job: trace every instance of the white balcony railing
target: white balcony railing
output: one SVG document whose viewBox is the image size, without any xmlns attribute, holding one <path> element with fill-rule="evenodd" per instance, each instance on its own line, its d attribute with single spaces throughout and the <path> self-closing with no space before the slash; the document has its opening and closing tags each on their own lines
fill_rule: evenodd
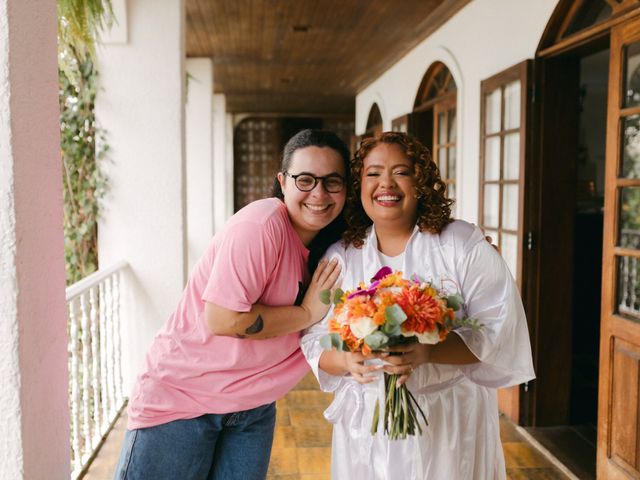
<svg viewBox="0 0 640 480">
<path fill-rule="evenodd" d="M 97 271 L 67 288 L 66 297 L 68 310 L 69 366 L 69 386 L 71 422 L 71 461 L 72 479 L 78 478 L 82 474 L 117 418 L 124 404 L 122 376 L 120 323 L 121 273 L 127 266 L 127 262 L 120 262 L 109 268 Z"/>
<path fill-rule="evenodd" d="M 618 298 L 619 302 L 618 308 L 621 313 L 629 315 L 635 318 L 640 318 L 640 259 L 634 257 L 624 256 L 619 258 Z M 627 248 L 636 250 L 640 249 L 640 230 L 622 229 L 621 234 L 621 246 Z"/>
</svg>

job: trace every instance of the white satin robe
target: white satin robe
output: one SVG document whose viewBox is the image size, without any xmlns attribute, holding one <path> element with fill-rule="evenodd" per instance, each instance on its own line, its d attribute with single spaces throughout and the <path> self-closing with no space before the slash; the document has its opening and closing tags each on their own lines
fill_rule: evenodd
<svg viewBox="0 0 640 480">
<path fill-rule="evenodd" d="M 335 392 L 334 400 L 324 414 L 328 421 L 334 424 L 333 432 L 331 474 L 333 480 L 424 480 L 501 480 L 506 478 L 504 460 L 500 438 L 496 388 L 520 384 L 534 378 L 530 344 L 526 320 L 519 292 L 506 264 L 477 227 L 462 221 L 456 221 L 446 227 L 440 235 L 419 232 L 416 228 L 403 254 L 402 270 L 406 279 L 415 274 L 450 293 L 459 292 L 465 299 L 465 314 L 485 325 L 479 330 L 461 328 L 455 331 L 481 362 L 470 365 L 423 364 L 413 372 L 407 383 L 428 418 L 429 424 L 421 434 L 392 442 L 383 433 L 381 410 L 377 436 L 371 436 L 370 429 L 376 397 L 383 408 L 384 383 L 381 371 L 376 382 L 361 386 L 350 375 L 336 377 L 318 369 L 318 364 L 322 349 L 319 344 L 320 337 L 327 333 L 327 322 L 332 312 L 306 332 L 301 341 L 303 351 L 323 391 Z M 339 259 L 343 269 L 342 289 L 354 289 L 361 281 L 368 282 L 383 265 L 377 246 L 375 231 L 371 226 L 362 249 L 335 244 L 327 251 L 326 257 Z"/>
</svg>

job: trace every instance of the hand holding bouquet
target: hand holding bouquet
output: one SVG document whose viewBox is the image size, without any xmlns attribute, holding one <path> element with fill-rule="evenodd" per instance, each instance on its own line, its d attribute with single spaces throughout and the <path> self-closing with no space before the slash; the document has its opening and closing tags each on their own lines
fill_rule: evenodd
<svg viewBox="0 0 640 480">
<path fill-rule="evenodd" d="M 461 308 L 463 301 L 459 294 L 447 295 L 441 294 L 430 284 L 415 278 L 411 280 L 404 279 L 401 272 L 394 272 L 388 267 L 383 267 L 373 278 L 369 287 L 362 283 L 356 290 L 344 292 L 338 288 L 334 294 L 335 306 L 332 317 L 329 321 L 329 334 L 321 338 L 321 346 L 327 350 L 334 349 L 351 352 L 360 352 L 366 356 L 378 351 L 402 344 L 418 342 L 424 344 L 435 344 L 444 340 L 450 331 L 460 326 L 479 328 L 477 321 L 464 318 L 457 318 L 455 312 Z M 416 408 L 427 425 L 426 417 L 405 384 L 398 385 L 399 374 L 385 374 L 384 432 L 392 439 L 401 439 L 423 432 L 416 413 Z M 371 432 L 376 434 L 379 420 L 379 403 L 376 404 Z M 330 304 L 331 293 L 327 290 L 322 292 L 322 300 Z"/>
</svg>

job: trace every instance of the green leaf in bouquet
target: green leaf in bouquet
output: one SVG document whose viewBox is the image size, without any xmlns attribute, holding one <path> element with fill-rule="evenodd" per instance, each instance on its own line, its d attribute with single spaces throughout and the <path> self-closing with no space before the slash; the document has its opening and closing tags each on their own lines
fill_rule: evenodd
<svg viewBox="0 0 640 480">
<path fill-rule="evenodd" d="M 340 288 L 338 286 L 334 292 L 334 296 L 333 301 L 334 305 L 336 305 L 340 303 L 342 298 L 344 295 L 344 291 Z"/>
<path fill-rule="evenodd" d="M 400 325 L 396 322 L 387 321 L 382 327 L 382 332 L 389 337 L 396 337 L 401 335 L 401 332 Z"/>
<path fill-rule="evenodd" d="M 386 346 L 389 339 L 383 332 L 379 331 L 375 331 L 364 338 L 364 342 L 373 350 L 378 350 Z"/>
<path fill-rule="evenodd" d="M 463 298 L 458 294 L 454 294 L 447 297 L 446 296 L 447 303 L 449 308 L 451 308 L 455 311 L 457 311 L 463 306 L 464 302 Z"/>
<path fill-rule="evenodd" d="M 334 349 L 334 348 L 339 351 L 343 349 L 344 343 L 339 334 L 335 333 L 331 333 L 321 337 L 320 342 L 321 347 L 325 350 L 330 351 Z"/>
<path fill-rule="evenodd" d="M 407 316 L 400 306 L 396 304 L 385 308 L 385 313 L 386 323 L 392 322 L 397 325 L 401 325 L 407 318 Z"/>
<path fill-rule="evenodd" d="M 320 292 L 319 297 L 320 295 L 320 300 L 323 304 L 328 305 L 331 303 L 331 292 L 329 289 L 325 289 Z"/>
</svg>

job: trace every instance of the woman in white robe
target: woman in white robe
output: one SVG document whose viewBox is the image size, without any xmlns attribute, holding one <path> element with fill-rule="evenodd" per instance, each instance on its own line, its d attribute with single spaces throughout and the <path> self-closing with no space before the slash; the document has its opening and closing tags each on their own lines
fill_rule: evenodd
<svg viewBox="0 0 640 480">
<path fill-rule="evenodd" d="M 353 290 L 361 281 L 367 283 L 383 265 L 402 271 L 406 279 L 415 274 L 449 294 L 458 293 L 465 299 L 464 314 L 479 321 L 484 326 L 480 329 L 458 328 L 437 346 L 415 344 L 401 348 L 405 355 L 366 360 L 359 354 L 323 351 L 318 340 L 327 333 L 327 324 L 332 312 L 320 323 L 309 329 L 302 339 L 302 349 L 323 390 L 336 394 L 324 417 L 334 424 L 331 471 L 333 480 L 361 479 L 374 480 L 410 479 L 415 480 L 500 480 L 506 478 L 504 460 L 500 438 L 496 389 L 526 382 L 534 378 L 526 319 L 517 287 L 505 263 L 477 227 L 465 222 L 449 220 L 449 205 L 437 169 L 422 146 L 408 135 L 388 132 L 378 139 L 365 140 L 356 156 L 353 178 L 359 178 L 356 188 L 362 210 L 373 224 L 351 239 L 347 246 L 341 242 L 333 245 L 325 256 L 339 259 L 343 272 L 342 289 Z M 376 435 L 370 433 L 376 398 L 384 406 L 384 381 L 380 365 L 384 363 L 386 372 L 400 374 L 430 421 L 421 434 L 390 442 L 380 426 Z M 424 212 L 424 187 L 440 193 L 428 197 L 430 202 L 441 198 L 441 222 L 425 223 L 419 212 Z M 426 209 L 434 219 L 434 209 Z"/>
</svg>

